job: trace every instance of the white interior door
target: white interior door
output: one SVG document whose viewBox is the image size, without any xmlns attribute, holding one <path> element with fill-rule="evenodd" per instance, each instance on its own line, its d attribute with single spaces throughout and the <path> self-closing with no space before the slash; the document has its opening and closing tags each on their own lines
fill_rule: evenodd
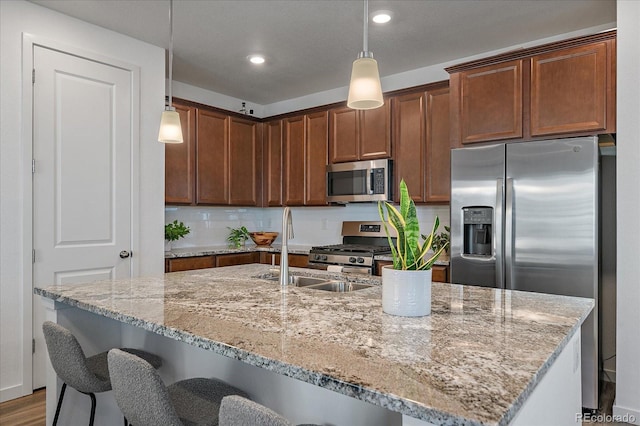
<svg viewBox="0 0 640 426">
<path fill-rule="evenodd" d="M 34 45 L 33 136 L 34 174 L 33 179 L 33 284 L 39 286 L 127 277 L 131 276 L 131 258 L 126 256 L 131 250 L 132 138 L 132 84 L 130 71 L 106 64 Z M 45 386 L 46 349 L 42 332 L 44 313 L 38 296 L 33 299 L 33 334 L 35 341 L 35 350 L 33 358 L 33 389 Z"/>
</svg>

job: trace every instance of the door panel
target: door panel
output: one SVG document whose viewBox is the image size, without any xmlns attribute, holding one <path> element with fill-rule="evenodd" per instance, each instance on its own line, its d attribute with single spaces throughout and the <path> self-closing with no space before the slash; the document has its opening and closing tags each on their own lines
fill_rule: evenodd
<svg viewBox="0 0 640 426">
<path fill-rule="evenodd" d="M 455 283 L 493 287 L 499 286 L 502 271 L 501 258 L 503 212 L 502 197 L 502 184 L 505 167 L 505 146 L 501 144 L 481 147 L 455 149 L 451 151 L 451 248 L 450 252 L 451 272 L 451 282 Z M 464 232 L 463 217 L 463 207 L 493 207 L 493 215 L 491 256 L 488 258 L 463 255 L 463 236 Z"/>
<path fill-rule="evenodd" d="M 257 134 L 257 123 L 232 117 L 230 117 L 229 144 L 229 203 L 233 205 L 253 206 L 257 206 L 258 202 L 257 186 L 258 182 L 258 166 L 259 148 Z"/>
<path fill-rule="evenodd" d="M 306 144 L 305 147 L 305 205 L 326 205 L 326 169 L 328 158 L 328 112 L 321 112 L 314 114 L 305 115 Z"/>
<path fill-rule="evenodd" d="M 33 268 L 33 285 L 38 286 L 92 281 L 98 279 L 122 278 L 131 277 L 131 258 L 120 259 L 119 252 L 131 250 L 131 193 L 132 99 L 131 76 L 129 71 L 40 47 L 35 47 L 33 52 L 36 75 L 33 94 L 33 152 L 35 163 L 33 182 L 33 245 L 35 257 Z M 41 328 L 44 316 L 39 296 L 33 303 L 33 335 L 36 342 L 36 351 L 33 358 L 33 387 L 37 388 L 45 385 L 45 371 L 46 351 Z"/>
<path fill-rule="evenodd" d="M 507 177 L 513 181 L 513 289 L 585 297 L 595 297 L 594 284 L 597 280 L 597 173 L 597 147 L 594 137 L 507 145 Z"/>
<path fill-rule="evenodd" d="M 288 118 L 283 121 L 284 143 L 283 150 L 284 154 L 283 171 L 283 177 L 284 205 L 291 206 L 299 206 L 304 205 L 305 195 L 304 197 L 305 188 L 304 184 L 305 180 L 305 169 L 304 165 L 305 159 L 305 129 L 304 116 Z"/>
<path fill-rule="evenodd" d="M 196 174 L 197 178 L 196 187 L 196 203 L 201 204 L 228 204 L 229 199 L 228 184 L 228 135 L 228 128 L 227 124 L 228 116 L 211 111 L 197 109 L 196 165 Z"/>
</svg>

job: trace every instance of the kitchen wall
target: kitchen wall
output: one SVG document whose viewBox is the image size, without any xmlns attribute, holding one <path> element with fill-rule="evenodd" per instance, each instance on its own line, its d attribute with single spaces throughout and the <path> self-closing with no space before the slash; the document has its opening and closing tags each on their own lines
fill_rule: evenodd
<svg viewBox="0 0 640 426">
<path fill-rule="evenodd" d="M 191 228 L 191 233 L 173 244 L 175 248 L 219 245 L 224 245 L 229 231 L 227 227 L 245 226 L 250 231 L 271 231 L 282 232 L 282 208 L 171 207 L 165 207 L 165 217 L 167 223 L 174 220 L 182 221 Z M 380 221 L 376 204 L 349 204 L 345 206 L 317 207 L 293 207 L 292 211 L 295 237 L 289 242 L 293 245 L 309 245 L 336 244 L 342 242 L 341 227 L 343 221 L 369 220 Z M 449 206 L 418 206 L 417 211 L 421 229 L 425 233 L 430 231 L 436 215 L 440 218 L 440 231 L 444 230 L 443 226 L 449 224 Z M 281 240 L 280 235 L 274 244 L 280 244 Z"/>
<path fill-rule="evenodd" d="M 639 260 L 640 246 L 640 189 L 638 185 L 640 181 L 640 112 L 640 85 L 637 80 L 640 73 L 640 55 L 638 49 L 640 45 L 640 2 L 633 0 L 619 0 L 616 2 L 618 31 L 617 52 L 617 234 L 617 318 L 616 363 L 617 378 L 616 387 L 616 397 L 613 408 L 613 413 L 619 415 L 631 414 L 635 416 L 635 424 L 640 426 L 640 264 Z"/>
</svg>

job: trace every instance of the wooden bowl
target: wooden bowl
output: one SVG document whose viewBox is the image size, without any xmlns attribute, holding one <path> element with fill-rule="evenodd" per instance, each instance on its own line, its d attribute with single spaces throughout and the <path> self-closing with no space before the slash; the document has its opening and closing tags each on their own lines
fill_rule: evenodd
<svg viewBox="0 0 640 426">
<path fill-rule="evenodd" d="M 267 247 L 270 246 L 280 233 L 277 232 L 250 232 L 249 234 L 254 243 L 258 246 L 263 246 Z"/>
</svg>

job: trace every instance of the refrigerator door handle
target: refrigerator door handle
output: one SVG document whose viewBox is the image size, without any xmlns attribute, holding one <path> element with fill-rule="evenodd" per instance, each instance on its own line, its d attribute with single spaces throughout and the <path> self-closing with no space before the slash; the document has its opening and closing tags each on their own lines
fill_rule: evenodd
<svg viewBox="0 0 640 426">
<path fill-rule="evenodd" d="M 506 178 L 505 199 L 505 231 L 504 242 L 505 272 L 505 288 L 512 290 L 514 285 L 513 280 L 513 249 L 514 243 L 513 239 L 514 235 L 513 224 L 514 226 L 513 215 L 514 211 L 513 198 L 513 178 Z"/>
<path fill-rule="evenodd" d="M 503 217 L 504 195 L 504 181 L 501 177 L 496 180 L 496 189 L 495 214 L 493 230 L 493 244 L 495 252 L 495 263 L 496 287 L 503 289 L 505 288 L 504 275 L 504 262 L 503 235 Z"/>
</svg>

